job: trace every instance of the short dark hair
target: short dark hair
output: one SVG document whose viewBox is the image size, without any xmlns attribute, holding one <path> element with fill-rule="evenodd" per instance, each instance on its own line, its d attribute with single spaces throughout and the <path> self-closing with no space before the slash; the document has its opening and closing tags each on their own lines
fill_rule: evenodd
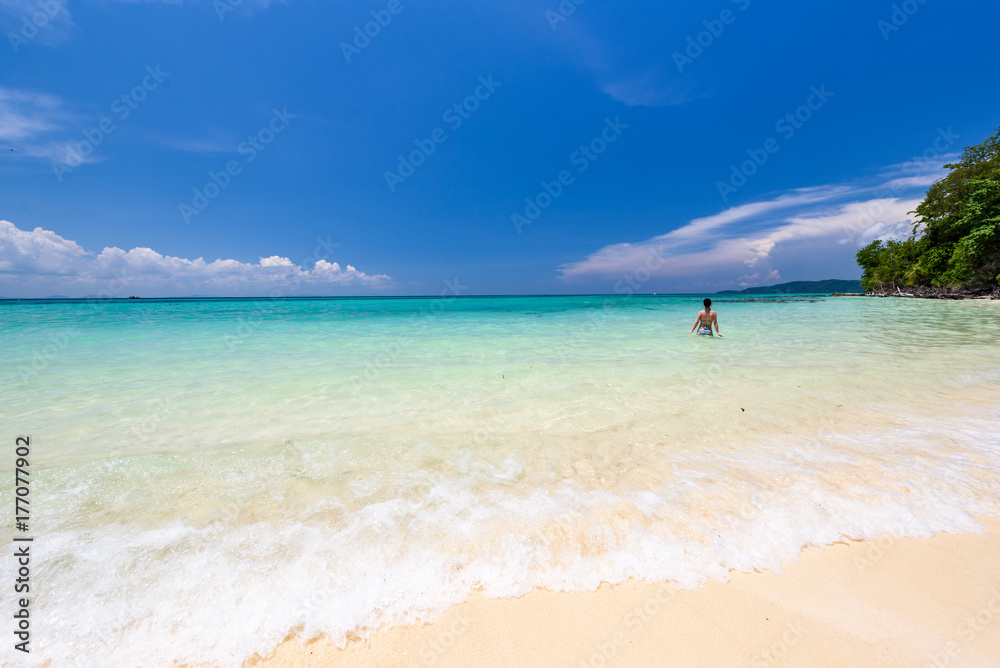
<svg viewBox="0 0 1000 668">
<path fill-rule="evenodd" d="M 711 307 L 712 301 L 710 298 L 705 298 L 703 302 L 704 306 L 707 308 Z"/>
</svg>

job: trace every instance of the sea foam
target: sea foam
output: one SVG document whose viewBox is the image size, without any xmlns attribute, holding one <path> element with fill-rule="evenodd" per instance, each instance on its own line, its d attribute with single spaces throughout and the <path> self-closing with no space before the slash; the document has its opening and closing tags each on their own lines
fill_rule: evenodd
<svg viewBox="0 0 1000 668">
<path fill-rule="evenodd" d="M 36 493 L 46 508 L 39 520 L 47 529 L 34 546 L 45 585 L 36 602 L 36 660 L 51 659 L 55 665 L 157 665 L 204 661 L 235 667 L 254 654 L 266 655 L 291 632 L 303 639 L 323 635 L 340 645 L 386 626 L 426 621 L 479 589 L 487 596 L 517 596 L 539 586 L 556 591 L 588 590 L 633 578 L 695 587 L 709 578 L 727 580 L 730 571 L 779 570 L 804 547 L 851 539 L 979 531 L 975 517 L 1000 513 L 1000 490 L 995 473 L 1000 463 L 1000 410 L 967 415 L 909 416 L 905 427 L 800 436 L 778 436 L 756 446 L 682 453 L 650 447 L 619 459 L 614 476 L 567 477 L 530 453 L 459 454 L 444 470 L 429 456 L 391 463 L 374 453 L 366 458 L 329 443 L 286 443 L 257 451 L 229 450 L 198 455 L 128 458 L 42 472 Z"/>
</svg>

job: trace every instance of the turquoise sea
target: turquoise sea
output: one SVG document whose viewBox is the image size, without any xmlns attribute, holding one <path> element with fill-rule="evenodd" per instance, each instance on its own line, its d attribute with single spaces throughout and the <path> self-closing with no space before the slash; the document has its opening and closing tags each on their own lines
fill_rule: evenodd
<svg viewBox="0 0 1000 668">
<path fill-rule="evenodd" d="M 158 666 L 204 661 L 235 667 L 254 654 L 266 655 L 292 631 L 304 639 L 323 635 L 340 644 L 388 626 L 427 620 L 479 589 L 489 596 L 516 596 L 536 587 L 580 591 L 633 578 L 693 586 L 736 570 L 777 569 L 807 545 L 826 545 L 839 540 L 979 531 L 975 517 L 1000 514 L 1000 302 L 814 297 L 719 297 L 714 300 L 724 338 L 689 336 L 702 296 L 577 296 L 565 297 L 71 301 L 0 301 L 0 424 L 12 470 L 15 437 L 31 435 L 34 649 L 28 661 L 5 654 L 5 665 Z M 3 527 L 15 524 L 12 503 L 1 503 Z M 3 583 L 14 581 L 13 559 L 4 559 Z M 4 532 L 4 554 L 11 554 L 13 529 Z"/>
</svg>

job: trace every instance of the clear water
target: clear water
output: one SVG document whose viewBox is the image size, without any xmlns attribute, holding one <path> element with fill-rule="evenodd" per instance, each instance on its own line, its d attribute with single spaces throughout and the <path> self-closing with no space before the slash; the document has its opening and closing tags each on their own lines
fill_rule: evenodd
<svg viewBox="0 0 1000 668">
<path fill-rule="evenodd" d="M 518 595 L 534 587 L 578 591 L 626 579 L 671 580 L 690 587 L 733 570 L 776 569 L 806 546 L 850 538 L 976 531 L 975 516 L 1000 514 L 1000 303 L 848 298 L 716 298 L 723 339 L 685 335 L 702 305 L 691 296 L 561 297 L 73 302 L 0 302 L 0 422 L 12 465 L 15 435 L 31 434 L 33 458 L 32 524 L 35 588 L 32 662 L 89 666 L 155 666 L 203 660 L 234 667 L 255 653 L 266 654 L 291 632 L 343 642 L 389 625 L 426 620 L 478 589 L 495 596 Z M 3 526 L 13 526 L 13 508 L 0 503 Z M 13 560 L 6 559 L 2 577 L 13 581 Z"/>
</svg>

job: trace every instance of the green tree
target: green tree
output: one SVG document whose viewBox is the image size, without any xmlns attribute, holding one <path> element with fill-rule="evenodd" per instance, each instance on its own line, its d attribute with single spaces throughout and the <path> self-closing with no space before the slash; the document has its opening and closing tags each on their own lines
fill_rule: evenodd
<svg viewBox="0 0 1000 668">
<path fill-rule="evenodd" d="M 872 291 L 878 288 L 877 272 L 881 261 L 881 254 L 884 249 L 882 240 L 875 240 L 857 252 L 856 257 L 857 264 L 863 269 L 863 274 L 861 280 L 862 287 L 867 291 Z"/>
<path fill-rule="evenodd" d="M 1000 280 L 1000 147 L 1000 127 L 997 132 L 978 145 L 966 148 L 958 161 L 944 166 L 952 171 L 929 188 L 925 198 L 915 211 L 918 216 L 913 233 L 923 232 L 919 239 L 920 253 L 912 276 L 914 284 L 977 288 L 995 287 Z"/>
<path fill-rule="evenodd" d="M 868 290 L 893 290 L 899 286 L 944 286 L 975 290 L 996 288 L 1000 282 L 1000 127 L 996 133 L 979 144 L 965 149 L 957 162 L 944 165 L 951 171 L 929 188 L 924 199 L 914 212 L 917 216 L 912 235 L 905 241 L 875 241 L 859 251 L 856 258 L 863 270 L 862 285 Z"/>
<path fill-rule="evenodd" d="M 866 291 L 895 291 L 897 287 L 912 285 L 912 274 L 919 255 L 919 244 L 911 238 L 903 242 L 892 240 L 885 241 L 875 240 L 856 254 L 857 263 L 864 269 L 861 280 L 862 286 Z"/>
</svg>

